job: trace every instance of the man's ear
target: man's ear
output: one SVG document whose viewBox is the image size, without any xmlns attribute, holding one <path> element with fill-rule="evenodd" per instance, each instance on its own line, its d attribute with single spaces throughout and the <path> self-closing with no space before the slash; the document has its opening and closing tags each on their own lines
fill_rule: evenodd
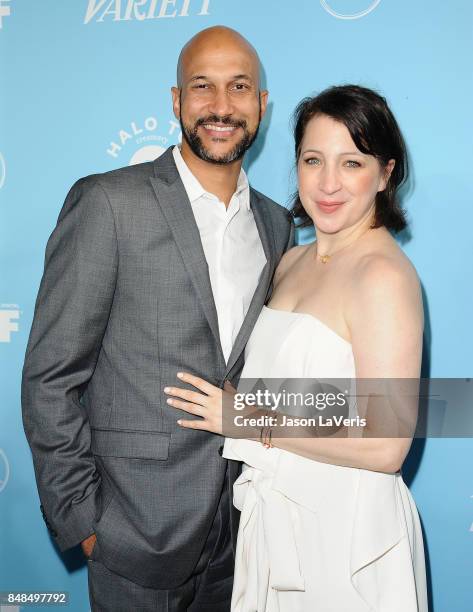
<svg viewBox="0 0 473 612">
<path fill-rule="evenodd" d="M 180 117 L 180 103 L 181 89 L 175 86 L 171 88 L 172 97 L 173 109 L 173 111 L 175 116 L 179 121 Z"/>
<path fill-rule="evenodd" d="M 260 100 L 260 108 L 261 106 L 260 120 L 263 118 L 266 112 L 269 92 L 266 90 L 262 90 L 259 92 Z"/>
<path fill-rule="evenodd" d="M 393 170 L 395 166 L 395 161 L 394 159 L 390 159 L 386 165 L 384 169 L 383 175 L 380 181 L 380 185 L 378 191 L 379 192 L 384 191 L 386 188 Z"/>
</svg>

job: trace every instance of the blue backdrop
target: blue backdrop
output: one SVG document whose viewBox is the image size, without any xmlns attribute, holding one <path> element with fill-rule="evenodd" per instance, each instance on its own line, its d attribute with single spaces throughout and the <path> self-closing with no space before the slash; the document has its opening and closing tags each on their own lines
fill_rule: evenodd
<svg viewBox="0 0 473 612">
<path fill-rule="evenodd" d="M 386 95 L 403 129 L 410 151 L 413 174 L 405 202 L 411 219 L 410 234 L 404 235 L 401 244 L 417 268 L 424 290 L 426 317 L 424 375 L 467 378 L 472 372 L 471 286 L 468 277 L 473 255 L 472 118 L 473 3 L 469 0 L 122 0 L 29 0 L 0 0 L 0 569 L 0 590 L 70 591 L 69 611 L 88 611 L 86 571 L 81 557 L 73 552 L 61 557 L 53 546 L 40 514 L 29 449 L 22 430 L 19 392 L 22 362 L 43 264 L 44 249 L 68 188 L 78 177 L 153 158 L 178 139 L 181 134 L 172 114 L 169 89 L 175 82 L 175 65 L 180 48 L 196 31 L 215 24 L 233 26 L 252 41 L 260 53 L 272 101 L 261 134 L 246 163 L 253 185 L 284 204 L 295 186 L 289 116 L 300 98 L 331 84 L 353 82 L 376 88 Z M 461 612 L 473 609 L 473 485 L 471 477 L 473 442 L 469 439 L 416 441 L 405 472 L 419 508 L 425 532 L 434 612 Z"/>
</svg>

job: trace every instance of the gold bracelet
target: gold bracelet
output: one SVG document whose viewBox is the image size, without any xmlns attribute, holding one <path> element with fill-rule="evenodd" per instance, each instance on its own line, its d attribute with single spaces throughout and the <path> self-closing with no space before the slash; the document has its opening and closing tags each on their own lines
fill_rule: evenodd
<svg viewBox="0 0 473 612">
<path fill-rule="evenodd" d="M 273 448 L 272 439 L 272 426 L 270 421 L 270 425 L 264 425 L 261 429 L 260 441 L 265 449 Z M 269 411 L 268 410 L 266 416 L 269 420 L 271 417 Z"/>
</svg>

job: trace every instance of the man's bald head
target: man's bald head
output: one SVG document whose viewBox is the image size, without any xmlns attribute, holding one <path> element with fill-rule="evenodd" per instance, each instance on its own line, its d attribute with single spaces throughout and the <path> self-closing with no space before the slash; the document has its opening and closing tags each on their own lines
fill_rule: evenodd
<svg viewBox="0 0 473 612">
<path fill-rule="evenodd" d="M 211 50 L 218 52 L 219 50 L 234 51 L 248 56 L 248 62 L 252 66 L 257 82 L 258 89 L 260 86 L 260 61 L 257 53 L 254 47 L 240 34 L 236 31 L 225 26 L 213 26 L 198 33 L 185 44 L 180 53 L 177 66 L 177 86 L 181 88 L 185 80 L 187 71 L 190 66 L 192 60 L 199 56 L 199 54 L 206 53 Z"/>
</svg>

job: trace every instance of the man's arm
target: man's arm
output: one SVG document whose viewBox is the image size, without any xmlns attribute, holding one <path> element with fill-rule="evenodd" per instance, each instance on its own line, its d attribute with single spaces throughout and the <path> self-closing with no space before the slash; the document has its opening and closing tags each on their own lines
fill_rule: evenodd
<svg viewBox="0 0 473 612">
<path fill-rule="evenodd" d="M 69 192 L 46 248 L 45 267 L 36 303 L 33 323 L 26 352 L 22 381 L 22 408 L 24 428 L 32 451 L 37 483 L 45 521 L 61 550 L 74 546 L 92 534 L 100 479 L 90 447 L 90 428 L 86 412 L 79 400 L 95 368 L 109 316 L 114 294 L 118 267 L 118 250 L 114 219 L 108 198 L 95 176 L 79 180 Z"/>
</svg>

